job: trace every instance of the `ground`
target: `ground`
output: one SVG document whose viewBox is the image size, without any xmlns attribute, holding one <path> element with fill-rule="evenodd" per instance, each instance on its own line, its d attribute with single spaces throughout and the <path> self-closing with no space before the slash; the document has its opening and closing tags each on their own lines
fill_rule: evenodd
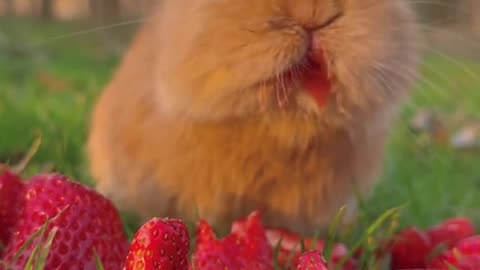
<svg viewBox="0 0 480 270">
<path fill-rule="evenodd" d="M 24 20 L 0 19 L 0 161 L 16 162 L 29 147 L 38 134 L 42 136 L 42 145 L 29 168 L 27 174 L 32 174 L 51 166 L 58 171 L 85 183 L 91 184 L 85 161 L 85 143 L 90 112 L 95 99 L 112 74 L 119 59 L 121 48 L 110 38 L 115 37 L 125 41 L 119 44 L 127 45 L 129 35 L 117 36 L 118 28 L 88 33 L 73 34 L 82 29 L 89 29 L 89 26 L 78 24 L 61 24 Z M 429 226 L 449 217 L 463 215 L 471 218 L 480 224 L 480 170 L 480 152 L 462 152 L 452 149 L 447 143 L 425 144 L 425 140 L 413 134 L 408 127 L 409 122 L 419 109 L 432 109 L 450 116 L 480 117 L 480 64 L 463 59 L 455 59 L 443 56 L 434 51 L 425 62 L 423 75 L 413 99 L 404 110 L 392 133 L 384 176 L 371 197 L 365 200 L 362 213 L 369 219 L 376 217 L 392 207 L 406 204 L 401 217 L 401 225 Z M 454 127 L 458 123 L 452 120 L 450 124 Z"/>
</svg>

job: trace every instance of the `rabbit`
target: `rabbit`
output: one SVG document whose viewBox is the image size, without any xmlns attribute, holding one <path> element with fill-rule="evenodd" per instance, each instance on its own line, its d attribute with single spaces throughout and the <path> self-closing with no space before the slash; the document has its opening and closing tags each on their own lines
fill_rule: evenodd
<svg viewBox="0 0 480 270">
<path fill-rule="evenodd" d="M 353 222 L 357 214 L 357 195 L 369 196 L 381 176 L 389 134 L 402 107 L 409 99 L 414 88 L 422 54 L 419 48 L 421 40 L 413 8 L 405 0 L 163 0 L 140 28 L 111 81 L 99 96 L 92 113 L 87 150 L 91 173 L 98 191 L 111 199 L 120 210 L 134 212 L 145 220 L 154 216 L 171 217 L 192 221 L 203 219 L 220 229 L 255 210 L 261 211 L 266 226 L 288 229 L 297 233 L 311 234 L 327 227 L 341 207 L 346 206 L 347 214 L 345 220 Z"/>
</svg>

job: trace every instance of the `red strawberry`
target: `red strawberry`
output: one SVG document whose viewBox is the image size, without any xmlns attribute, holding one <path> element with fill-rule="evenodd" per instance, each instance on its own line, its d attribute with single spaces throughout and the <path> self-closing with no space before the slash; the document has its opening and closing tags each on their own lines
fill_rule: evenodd
<svg viewBox="0 0 480 270">
<path fill-rule="evenodd" d="M 431 242 L 427 234 L 423 232 L 416 228 L 410 228 L 400 233 L 393 241 L 391 248 L 391 252 L 392 258 L 391 263 L 392 269 L 416 269 L 425 268 L 426 260 L 432 249 Z"/>
<path fill-rule="evenodd" d="M 429 263 L 429 268 L 440 269 L 450 269 L 449 265 L 453 266 L 461 270 L 480 269 L 480 236 L 474 236 L 461 240 L 450 250 L 449 250 L 440 256 L 436 258 Z"/>
<path fill-rule="evenodd" d="M 24 206 L 20 213 L 14 236 L 6 247 L 4 260 L 15 268 L 23 268 L 37 243 L 38 239 L 23 252 L 16 263 L 12 263 L 12 259 L 24 243 L 29 239 L 42 227 L 46 224 L 47 219 L 55 218 L 48 228 L 47 233 L 55 227 L 58 229 L 53 242 L 46 262 L 45 269 L 96 269 L 94 251 L 97 253 L 105 268 L 109 270 L 117 270 L 121 268 L 128 251 L 128 242 L 119 216 L 116 210 L 110 202 L 92 190 L 77 183 L 70 181 L 64 176 L 53 174 L 51 175 L 41 175 L 34 177 L 26 187 L 24 193 Z"/>
<path fill-rule="evenodd" d="M 459 262 L 455 265 L 456 269 L 461 270 L 476 270 L 480 269 L 480 254 L 471 254 L 473 255 L 469 255 L 461 257 Z M 446 270 L 450 270 L 452 268 L 446 268 Z"/>
<path fill-rule="evenodd" d="M 459 251 L 465 254 L 480 254 L 480 235 L 478 236 L 474 236 L 466 238 L 458 242 L 455 246 Z"/>
<path fill-rule="evenodd" d="M 289 231 L 281 229 L 268 229 L 266 233 L 268 241 L 273 248 L 277 248 L 280 243 L 278 258 L 277 259 L 279 263 L 286 267 L 295 268 L 296 265 L 298 265 L 302 250 L 301 243 L 302 239 L 299 235 Z M 313 239 L 309 238 L 303 238 L 305 249 L 309 250 L 312 249 L 314 243 Z M 317 240 L 316 246 L 316 250 L 324 251 L 325 242 L 322 240 Z M 286 264 L 290 261 L 290 265 Z"/>
<path fill-rule="evenodd" d="M 9 171 L 5 171 L 0 176 L 0 246 L 7 244 L 14 230 L 14 226 L 17 221 L 19 212 L 22 207 L 23 199 L 22 201 L 22 196 L 24 188 L 24 184 L 21 181 L 20 177 L 16 175 Z"/>
<path fill-rule="evenodd" d="M 188 229 L 182 221 L 173 219 L 166 219 L 154 218 L 142 226 L 133 239 L 126 261 L 126 270 L 143 269 L 143 270 L 166 269 L 171 269 L 186 270 L 189 268 L 188 257 L 190 246 L 190 239 Z"/>
<path fill-rule="evenodd" d="M 328 270 L 327 263 L 325 259 L 320 251 L 312 251 L 314 252 L 310 252 L 303 254 L 300 258 L 299 263 L 296 269 L 299 270 Z"/>
<path fill-rule="evenodd" d="M 475 227 L 471 221 L 465 218 L 453 218 L 455 219 L 450 219 L 428 230 L 427 232 L 432 242 L 432 246 L 436 247 L 441 244 L 444 244 L 448 248 L 453 247 L 459 240 L 475 235 L 476 231 Z"/>
<path fill-rule="evenodd" d="M 200 222 L 197 233 L 197 239 L 196 250 L 194 256 L 194 262 L 197 270 L 216 270 L 220 269 L 239 270 L 247 269 L 258 270 L 268 270 L 273 269 L 273 250 L 269 245 L 266 238 L 264 229 L 261 223 L 261 215 L 257 212 L 253 212 L 246 220 L 238 221 L 233 224 L 231 234 L 222 240 L 219 240 L 208 223 L 204 221 Z"/>
<path fill-rule="evenodd" d="M 279 263 L 286 267 L 294 268 L 299 262 L 301 254 L 301 237 L 298 235 L 286 230 L 276 229 L 267 229 L 267 237 L 271 246 L 275 249 L 280 242 L 279 255 L 277 259 Z M 336 266 L 348 254 L 348 250 L 346 246 L 340 243 L 336 243 L 333 248 L 332 252 L 331 261 L 332 266 Z M 344 270 L 356 269 L 357 265 L 356 259 L 351 259 L 346 261 L 342 268 Z M 310 250 L 314 247 L 314 238 L 306 238 L 303 240 L 305 247 L 305 249 Z M 321 240 L 317 240 L 315 249 L 321 252 L 323 252 L 325 248 L 325 241 Z M 287 265 L 289 259 L 291 259 L 291 265 Z"/>
<path fill-rule="evenodd" d="M 248 254 L 253 254 L 257 253 L 262 255 L 258 257 L 259 266 L 260 264 L 261 269 L 271 269 L 265 266 L 273 266 L 273 250 L 270 246 L 266 238 L 265 228 L 263 226 L 262 221 L 262 217 L 259 211 L 254 211 L 249 216 L 244 219 L 237 221 L 232 224 L 231 233 L 233 235 L 238 239 L 246 239 L 246 243 L 249 245 L 252 245 L 252 249 L 248 251 Z"/>
</svg>

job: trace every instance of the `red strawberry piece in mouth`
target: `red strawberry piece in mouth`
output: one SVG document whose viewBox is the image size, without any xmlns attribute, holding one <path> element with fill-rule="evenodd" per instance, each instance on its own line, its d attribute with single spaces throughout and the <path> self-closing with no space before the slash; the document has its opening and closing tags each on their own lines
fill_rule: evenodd
<svg viewBox="0 0 480 270">
<path fill-rule="evenodd" d="M 328 102 L 331 92 L 332 83 L 326 63 L 325 58 L 323 56 L 323 52 L 321 52 L 322 55 L 314 56 L 309 56 L 307 59 L 307 66 L 308 70 L 303 74 L 302 79 L 303 86 L 307 92 L 311 95 L 320 106 L 325 106 Z"/>
<path fill-rule="evenodd" d="M 331 96 L 332 84 L 332 76 L 331 78 L 323 50 L 319 50 L 314 51 L 310 50 L 302 60 L 287 70 L 284 77 L 287 82 L 296 81 L 300 83 L 301 88 L 311 96 L 320 107 L 326 106 Z"/>
</svg>

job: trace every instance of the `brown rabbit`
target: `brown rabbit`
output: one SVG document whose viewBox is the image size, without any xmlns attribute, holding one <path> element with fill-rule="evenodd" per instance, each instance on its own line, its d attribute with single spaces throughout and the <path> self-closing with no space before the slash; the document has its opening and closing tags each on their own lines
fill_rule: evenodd
<svg viewBox="0 0 480 270">
<path fill-rule="evenodd" d="M 92 173 L 98 184 L 98 190 L 113 200 L 122 210 L 139 212 L 145 219 L 154 216 L 172 216 L 189 220 L 203 218 L 219 227 L 256 209 L 263 211 L 266 225 L 310 233 L 326 225 L 342 205 L 349 205 L 354 210 L 356 192 L 368 193 L 381 172 L 385 144 L 390 126 L 413 85 L 419 60 L 419 39 L 413 13 L 406 1 L 398 0 L 163 0 L 151 18 L 142 28 L 112 81 L 99 100 L 94 113 L 89 145 Z"/>
</svg>

